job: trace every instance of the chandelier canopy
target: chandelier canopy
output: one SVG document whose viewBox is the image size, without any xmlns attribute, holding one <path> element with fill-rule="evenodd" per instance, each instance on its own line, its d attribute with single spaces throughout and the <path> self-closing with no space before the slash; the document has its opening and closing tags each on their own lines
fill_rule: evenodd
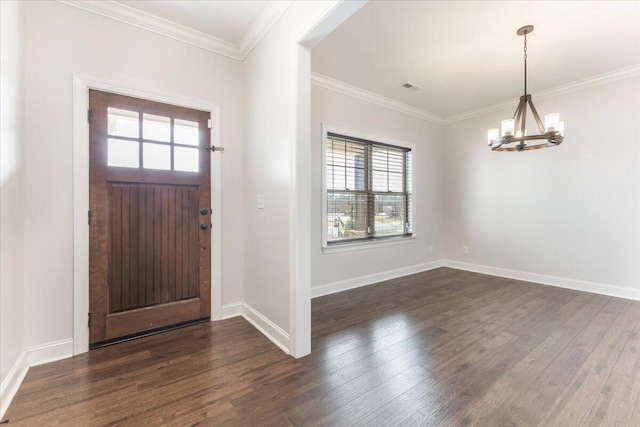
<svg viewBox="0 0 640 427">
<path fill-rule="evenodd" d="M 493 128 L 488 131 L 488 146 L 494 151 L 525 151 L 556 146 L 562 143 L 564 139 L 564 122 L 559 120 L 559 113 L 546 114 L 543 123 L 533 103 L 531 95 L 527 93 L 527 35 L 533 31 L 533 25 L 528 25 L 518 29 L 517 34 L 524 37 L 524 94 L 520 98 L 519 103 L 514 113 L 513 118 L 502 120 L 502 129 Z M 526 129 L 527 108 L 530 109 L 541 134 L 528 135 Z M 515 146 L 507 146 L 514 142 Z"/>
</svg>

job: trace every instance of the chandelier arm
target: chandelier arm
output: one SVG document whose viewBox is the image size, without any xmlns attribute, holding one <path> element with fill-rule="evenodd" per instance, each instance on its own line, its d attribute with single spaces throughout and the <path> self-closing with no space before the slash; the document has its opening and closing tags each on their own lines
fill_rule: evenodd
<svg viewBox="0 0 640 427">
<path fill-rule="evenodd" d="M 515 132 L 518 128 L 518 123 L 520 122 L 520 118 L 522 113 L 522 101 L 519 102 L 521 103 L 519 103 L 513 118 L 514 122 L 514 126 L 513 131 L 514 129 L 514 135 L 512 136 L 515 136 Z"/>
<path fill-rule="evenodd" d="M 517 116 L 521 108 L 522 102 L 523 102 L 522 99 L 521 99 L 516 108 L 512 117 L 512 118 L 514 121 L 515 122 Z"/>
<path fill-rule="evenodd" d="M 533 103 L 532 99 L 529 99 L 529 102 L 531 110 L 536 121 L 541 134 L 545 134 L 545 130 L 544 125 Z"/>
<path fill-rule="evenodd" d="M 527 105 L 529 98 L 525 98 L 525 102 L 523 104 L 523 110 L 521 120 L 521 125 L 520 129 L 521 133 L 521 136 L 525 136 L 526 122 L 527 109 Z"/>
</svg>

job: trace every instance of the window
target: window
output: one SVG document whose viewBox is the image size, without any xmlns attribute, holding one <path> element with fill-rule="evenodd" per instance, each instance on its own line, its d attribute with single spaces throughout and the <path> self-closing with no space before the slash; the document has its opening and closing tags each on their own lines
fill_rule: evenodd
<svg viewBox="0 0 640 427">
<path fill-rule="evenodd" d="M 348 136 L 340 133 L 326 132 L 325 143 L 326 215 L 326 246 L 349 242 L 364 242 L 396 237 L 412 237 L 413 202 L 412 193 L 412 150 L 404 146 L 394 145 Z"/>
</svg>

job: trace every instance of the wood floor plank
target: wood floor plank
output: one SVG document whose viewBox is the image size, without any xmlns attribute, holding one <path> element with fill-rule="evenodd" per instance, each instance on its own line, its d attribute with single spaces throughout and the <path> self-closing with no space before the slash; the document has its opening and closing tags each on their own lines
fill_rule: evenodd
<svg viewBox="0 0 640 427">
<path fill-rule="evenodd" d="M 587 417 L 598 396 L 593 390 L 601 390 L 613 369 L 631 334 L 640 317 L 639 309 L 640 303 L 628 301 L 622 311 L 585 362 L 576 373 L 565 390 L 561 398 L 557 400 L 553 406 L 547 413 L 542 423 L 551 426 L 561 426 L 573 423 L 584 426 Z M 640 425 L 640 419 L 639 422 L 632 425 Z"/>
<path fill-rule="evenodd" d="M 640 303 L 440 267 L 434 270 L 312 300 L 312 354 L 297 360 L 288 356 L 242 318 L 198 325 L 95 350 L 72 358 L 31 368 L 6 415 L 12 426 L 128 426 L 132 425 L 175 426 L 297 426 L 554 425 L 640 425 Z M 140 256 L 163 248 L 151 241 L 138 244 Z M 175 265 L 176 278 L 189 269 L 187 262 Z M 142 193 L 136 205 L 146 207 L 147 198 Z M 138 295 L 145 299 L 148 289 L 138 289 Z M 176 235 L 176 243 L 185 237 Z"/>
<path fill-rule="evenodd" d="M 636 403 L 640 394 L 640 321 L 635 326 L 626 343 L 622 352 L 616 362 L 614 367 L 594 404 L 586 418 L 585 425 L 605 425 L 610 426 L 627 425 L 633 414 Z"/>
<path fill-rule="evenodd" d="M 609 299 L 593 318 L 567 345 L 527 388 L 522 391 L 519 396 L 510 406 L 500 418 L 506 422 L 513 422 L 519 425 L 537 425 L 546 412 L 560 395 L 570 380 L 587 358 L 591 352 L 607 331 L 622 309 L 626 301 L 618 299 Z"/>
<path fill-rule="evenodd" d="M 456 411 L 449 425 L 492 425 L 494 419 L 502 414 L 503 408 L 507 407 L 515 399 L 522 387 L 526 387 L 553 359 L 566 345 L 567 340 L 576 334 L 592 317 L 595 311 L 600 307 L 586 304 L 594 298 L 589 294 L 576 294 L 576 296 L 526 334 L 519 339 L 519 347 L 513 346 L 511 353 L 502 356 L 513 361 L 511 365 L 501 365 L 496 377 L 483 378 L 486 374 L 482 371 L 478 375 L 486 384 L 481 393 L 474 396 L 470 395 L 467 401 L 460 410 Z M 420 420 L 430 415 L 418 412 L 407 418 L 407 424 L 411 425 L 414 420 Z M 524 355 L 520 359 L 518 354 L 514 356 L 514 352 L 521 348 Z"/>
</svg>

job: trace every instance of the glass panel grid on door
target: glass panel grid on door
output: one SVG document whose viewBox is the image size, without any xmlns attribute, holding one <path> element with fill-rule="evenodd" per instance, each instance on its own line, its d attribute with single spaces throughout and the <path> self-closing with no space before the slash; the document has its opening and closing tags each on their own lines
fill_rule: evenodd
<svg viewBox="0 0 640 427">
<path fill-rule="evenodd" d="M 108 112 L 108 148 L 107 165 L 113 167 L 171 171 L 191 173 L 198 173 L 200 169 L 200 131 L 198 122 L 175 118 L 109 107 Z"/>
</svg>

